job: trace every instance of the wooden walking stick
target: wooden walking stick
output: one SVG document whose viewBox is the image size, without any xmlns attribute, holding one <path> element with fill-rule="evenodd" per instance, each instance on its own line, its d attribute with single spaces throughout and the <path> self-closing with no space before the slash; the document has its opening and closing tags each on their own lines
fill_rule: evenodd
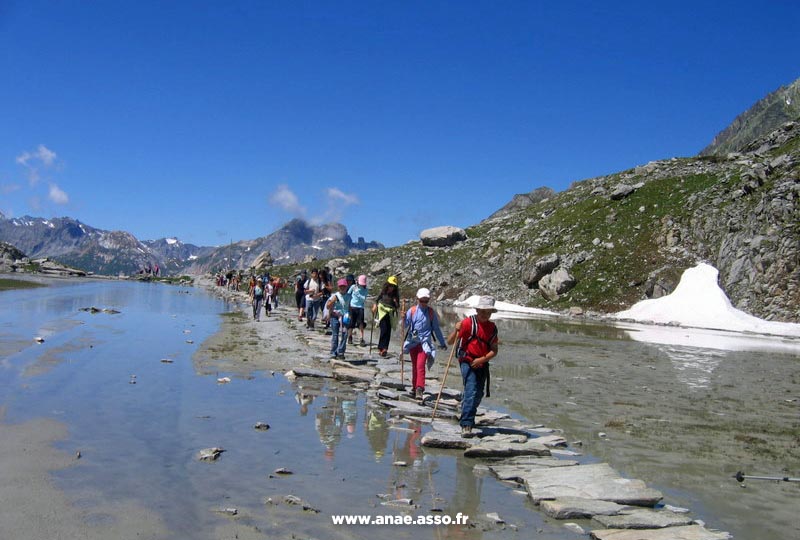
<svg viewBox="0 0 800 540">
<path fill-rule="evenodd" d="M 431 422 L 435 419 L 435 415 L 438 408 L 438 405 L 442 395 L 443 390 L 445 386 L 448 373 L 455 351 L 457 347 L 458 340 L 457 336 L 458 329 L 456 333 L 456 338 L 453 342 L 452 347 L 446 367 L 445 372 L 443 377 L 438 395 L 434 406 L 431 418 Z"/>
<path fill-rule="evenodd" d="M 401 384 L 405 387 L 404 378 L 404 348 L 405 334 L 404 330 L 405 308 L 405 299 L 402 299 L 401 304 L 401 349 L 400 354 L 401 380 Z"/>
</svg>

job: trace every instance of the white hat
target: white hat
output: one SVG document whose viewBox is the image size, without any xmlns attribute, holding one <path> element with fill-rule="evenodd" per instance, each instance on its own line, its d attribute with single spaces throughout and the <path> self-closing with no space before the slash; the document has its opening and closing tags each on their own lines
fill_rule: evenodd
<svg viewBox="0 0 800 540">
<path fill-rule="evenodd" d="M 425 288 L 421 288 L 417 291 L 416 296 L 418 298 L 430 298 L 431 293 L 430 293 L 429 289 Z"/>
<path fill-rule="evenodd" d="M 476 310 L 488 310 L 493 312 L 497 312 L 497 309 L 493 306 L 495 306 L 495 301 L 494 297 L 490 296 L 480 296 L 478 302 L 475 307 Z"/>
</svg>

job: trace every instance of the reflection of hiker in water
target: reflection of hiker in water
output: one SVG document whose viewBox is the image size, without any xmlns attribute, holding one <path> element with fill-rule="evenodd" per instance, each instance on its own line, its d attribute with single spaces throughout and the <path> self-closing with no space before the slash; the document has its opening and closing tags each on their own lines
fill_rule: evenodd
<svg viewBox="0 0 800 540">
<path fill-rule="evenodd" d="M 343 416 L 347 438 L 353 438 L 355 431 L 355 427 L 357 420 L 357 401 L 354 399 L 347 399 L 342 401 Z"/>
<path fill-rule="evenodd" d="M 368 441 L 376 461 L 379 463 L 385 452 L 388 440 L 389 432 L 384 411 L 380 409 L 371 409 L 366 412 L 365 423 L 365 429 Z"/>
<path fill-rule="evenodd" d="M 462 538 L 468 534 L 470 524 L 477 518 L 482 488 L 482 479 L 474 474 L 472 464 L 466 459 L 456 459 L 456 477 L 454 494 L 448 505 L 444 510 L 443 515 L 455 516 L 460 513 L 469 517 L 466 524 L 448 526 L 444 529 L 446 538 Z"/>
<path fill-rule="evenodd" d="M 300 406 L 300 416 L 306 416 L 308 412 L 308 406 L 312 403 L 314 399 L 313 395 L 303 393 L 302 391 L 295 392 L 295 399 Z"/>
<path fill-rule="evenodd" d="M 316 416 L 316 427 L 319 435 L 320 441 L 325 447 L 324 455 L 327 460 L 333 460 L 336 445 L 340 443 L 343 423 L 343 416 L 342 405 L 339 401 L 338 397 L 327 397 L 326 405 L 320 408 Z"/>
</svg>

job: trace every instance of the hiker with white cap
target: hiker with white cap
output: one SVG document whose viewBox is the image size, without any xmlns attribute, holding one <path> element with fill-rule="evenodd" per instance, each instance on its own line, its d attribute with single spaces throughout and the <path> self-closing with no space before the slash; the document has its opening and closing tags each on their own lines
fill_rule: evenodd
<svg viewBox="0 0 800 540">
<path fill-rule="evenodd" d="M 405 314 L 404 325 L 406 333 L 402 351 L 408 353 L 412 362 L 412 392 L 417 399 L 422 400 L 424 395 L 426 367 L 431 366 L 436 353 L 433 338 L 435 336 L 442 349 L 447 349 L 439 323 L 439 319 L 436 312 L 429 304 L 431 294 L 428 288 L 420 288 L 417 292 L 417 304 L 411 307 Z"/>
<path fill-rule="evenodd" d="M 253 308 L 253 317 L 256 321 L 260 321 L 260 314 L 264 298 L 263 278 L 259 277 L 258 276 L 255 287 L 253 288 L 251 301 Z"/>
<path fill-rule="evenodd" d="M 462 320 L 453 332 L 448 337 L 448 343 L 454 344 L 458 340 L 456 352 L 464 386 L 459 423 L 461 427 L 463 437 L 472 437 L 476 413 L 485 389 L 488 397 L 490 384 L 489 361 L 498 354 L 498 335 L 496 325 L 490 321 L 491 315 L 496 312 L 495 299 L 490 296 L 480 296 L 476 307 L 476 314 Z"/>
</svg>

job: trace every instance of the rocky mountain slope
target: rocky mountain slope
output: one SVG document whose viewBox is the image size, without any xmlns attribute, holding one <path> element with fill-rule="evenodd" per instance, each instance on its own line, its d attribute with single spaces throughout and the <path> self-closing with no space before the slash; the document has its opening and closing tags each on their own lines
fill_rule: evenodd
<svg viewBox="0 0 800 540">
<path fill-rule="evenodd" d="M 292 220 L 277 231 L 265 237 L 243 241 L 220 247 L 205 247 L 184 243 L 175 238 L 141 241 L 125 231 L 108 231 L 95 228 L 68 217 L 48 219 L 27 216 L 9 219 L 0 214 L 0 240 L 7 242 L 33 258 L 49 257 L 69 266 L 104 275 L 133 274 L 146 267 L 158 264 L 164 274 L 194 273 L 231 268 L 248 269 L 258 257 L 268 251 L 275 261 L 296 262 L 311 257 L 329 257 L 349 254 L 354 251 L 384 247 L 378 242 L 367 242 L 361 237 L 354 243 L 344 226 L 338 223 L 313 226 L 301 220 Z"/>
<path fill-rule="evenodd" d="M 260 255 L 268 253 L 276 264 L 284 264 L 319 258 L 327 258 L 343 256 L 369 249 L 383 249 L 383 245 L 377 242 L 367 242 L 361 237 L 354 243 L 345 226 L 338 223 L 315 226 L 299 219 L 293 219 L 278 230 L 267 236 L 251 240 L 240 241 L 216 248 L 205 255 L 198 257 L 186 266 L 185 270 L 193 274 L 232 268 L 237 269 L 249 269 Z"/>
<path fill-rule="evenodd" d="M 724 130 L 715 137 L 710 145 L 700 152 L 700 155 L 722 155 L 732 152 L 740 152 L 753 141 L 766 135 L 783 124 L 800 117 L 800 78 L 789 85 L 778 89 L 759 101 L 749 109 L 740 115 Z"/>
<path fill-rule="evenodd" d="M 619 173 L 577 182 L 566 190 L 539 201 L 510 208 L 466 230 L 467 239 L 447 247 L 432 247 L 416 241 L 399 247 L 331 262 L 339 272 L 369 273 L 373 278 L 373 292 L 390 273 L 400 275 L 402 294 L 411 298 L 417 286 L 428 286 L 439 300 L 463 299 L 472 294 L 493 294 L 502 300 L 559 311 L 571 309 L 617 312 L 644 298 L 671 293 L 684 269 L 704 260 L 720 270 L 720 284 L 737 308 L 770 320 L 800 322 L 800 122 L 788 122 L 766 136 L 750 142 L 741 153 L 657 161 Z M 280 270 L 285 273 L 297 270 L 297 265 Z"/>
</svg>

